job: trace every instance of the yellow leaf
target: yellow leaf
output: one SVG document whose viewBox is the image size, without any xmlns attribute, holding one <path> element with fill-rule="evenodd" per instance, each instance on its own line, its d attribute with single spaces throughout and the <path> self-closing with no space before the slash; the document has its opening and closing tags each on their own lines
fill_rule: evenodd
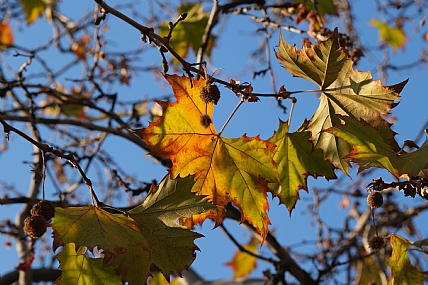
<svg viewBox="0 0 428 285">
<path fill-rule="evenodd" d="M 393 49 L 395 52 L 399 46 L 401 48 L 404 49 L 405 47 L 405 42 L 407 38 L 406 34 L 399 28 L 395 28 L 391 27 L 386 23 L 380 21 L 376 19 L 373 19 L 370 24 L 373 26 L 377 27 L 379 31 L 379 39 L 381 42 L 385 42 L 389 44 Z"/>
<path fill-rule="evenodd" d="M 26 16 L 27 24 L 32 24 L 37 18 L 41 16 L 41 15 L 44 11 L 46 7 L 46 5 L 43 0 L 21 0 Z"/>
<path fill-rule="evenodd" d="M 231 267 L 234 272 L 234 277 L 235 279 L 239 278 L 243 278 L 247 276 L 257 267 L 256 261 L 257 261 L 256 257 L 249 254 L 243 251 L 238 250 L 235 254 L 232 260 L 226 264 Z M 249 243 L 242 247 L 252 253 L 257 254 L 257 250 L 260 244 L 259 240 L 253 236 Z"/>
<path fill-rule="evenodd" d="M 180 285 L 179 279 L 177 278 L 175 278 L 169 283 L 165 278 L 160 272 L 156 272 L 153 276 L 148 282 L 149 285 Z"/>
<path fill-rule="evenodd" d="M 388 285 L 423 285 L 424 281 L 428 280 L 427 277 L 414 266 L 411 263 L 407 252 L 409 244 L 411 246 L 411 242 L 395 234 L 391 234 L 390 241 L 391 245 L 393 249 L 392 255 L 389 261 L 389 264 L 391 268 L 391 275 L 388 281 Z"/>
</svg>

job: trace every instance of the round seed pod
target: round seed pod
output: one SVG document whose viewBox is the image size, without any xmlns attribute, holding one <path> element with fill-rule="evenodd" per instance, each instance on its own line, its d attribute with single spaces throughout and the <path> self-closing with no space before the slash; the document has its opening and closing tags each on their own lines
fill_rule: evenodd
<svg viewBox="0 0 428 285">
<path fill-rule="evenodd" d="M 31 237 L 36 239 L 37 238 L 41 237 L 46 231 L 47 227 L 45 219 L 41 216 L 31 216 L 33 217 L 29 217 L 24 220 L 24 231 Z"/>
<path fill-rule="evenodd" d="M 217 104 L 220 98 L 220 92 L 217 86 L 214 84 L 209 83 L 209 84 L 206 85 L 200 88 L 200 96 L 203 102 L 208 103 L 206 104 L 210 103 Z"/>
<path fill-rule="evenodd" d="M 368 196 L 367 198 L 367 202 L 368 204 L 371 208 L 372 209 L 381 207 L 383 203 L 383 197 L 381 193 L 380 192 L 372 191 Z"/>
<path fill-rule="evenodd" d="M 383 237 L 375 236 L 374 236 L 370 239 L 369 243 L 369 247 L 373 253 L 374 252 L 377 251 L 381 249 L 385 246 L 385 242 Z"/>
<path fill-rule="evenodd" d="M 204 128 L 208 128 L 212 122 L 212 120 L 209 115 L 205 114 L 200 116 L 200 123 Z"/>
<path fill-rule="evenodd" d="M 45 221 L 47 221 L 51 220 L 55 213 L 55 208 L 54 204 L 51 201 L 43 200 L 35 204 L 31 211 L 31 215 L 34 216 L 39 216 L 43 217 Z"/>
</svg>

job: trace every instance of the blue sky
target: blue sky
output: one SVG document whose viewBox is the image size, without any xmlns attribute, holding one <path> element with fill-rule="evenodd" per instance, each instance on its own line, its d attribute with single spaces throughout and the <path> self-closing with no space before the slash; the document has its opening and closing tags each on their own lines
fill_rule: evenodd
<svg viewBox="0 0 428 285">
<path fill-rule="evenodd" d="M 212 54 L 212 61 L 209 66 L 209 72 L 217 71 L 216 76 L 227 80 L 232 79 L 251 82 L 256 93 L 271 93 L 272 89 L 268 77 L 252 79 L 252 73 L 248 71 L 249 54 L 262 39 L 254 33 L 256 24 L 244 16 L 229 16 L 227 21 L 213 32 L 221 35 Z M 392 111 L 398 117 L 393 129 L 398 133 L 397 140 L 400 145 L 404 140 L 416 137 L 427 117 L 426 106 L 427 100 L 426 83 L 427 71 L 424 69 L 390 73 L 387 84 L 395 84 L 410 77 L 410 81 L 403 91 L 401 103 Z M 313 218 L 306 207 L 312 202 L 311 193 L 300 191 L 301 199 L 298 203 L 291 217 L 283 205 L 278 205 L 278 199 L 271 201 L 270 217 L 277 239 L 285 246 L 295 245 L 304 240 L 315 240 L 316 229 L 313 225 Z M 192 267 L 207 280 L 232 278 L 232 271 L 224 265 L 237 249 L 224 235 L 220 229 L 212 230 L 212 224 L 208 222 L 201 228 L 196 228 L 206 236 L 195 243 L 202 249 Z M 269 138 L 278 126 L 278 119 L 287 120 L 288 114 L 282 114 L 274 99 L 263 99 L 259 103 L 244 103 L 226 129 L 223 136 L 238 137 L 246 133 L 250 136 L 260 135 L 264 139 Z M 11 183 L 25 195 L 31 178 L 31 168 L 23 161 L 31 161 L 32 146 L 16 135 L 12 133 L 7 152 L 0 154 L 1 180 Z M 160 64 L 160 58 L 156 49 L 141 42 L 139 33 L 131 27 L 109 15 L 107 23 L 109 27 L 108 34 L 110 39 L 106 52 L 131 50 L 138 46 L 142 46 L 143 50 L 136 63 L 140 66 Z M 166 170 L 146 156 L 141 150 L 132 145 L 126 144 L 116 155 L 117 160 L 123 169 L 145 181 L 160 179 L 166 174 Z M 153 80 L 152 73 L 134 74 L 130 86 L 112 86 L 111 90 L 118 92 L 119 96 L 131 100 L 156 97 L 171 94 L 171 90 L 162 79 Z M 368 24 L 374 16 L 370 11 L 374 11 L 374 1 L 361 1 L 354 1 L 357 27 L 363 45 L 374 46 L 378 41 L 377 30 Z M 19 30 L 17 24 L 12 21 L 16 44 L 31 47 L 51 37 L 51 30 L 44 20 L 40 19 L 28 29 L 26 25 Z M 403 64 L 413 61 L 420 52 L 420 48 L 428 46 L 419 36 L 415 36 L 414 30 L 419 19 L 415 20 L 404 27 L 410 39 L 404 49 L 389 53 L 395 64 Z M 279 32 L 274 32 L 270 41 L 274 68 L 277 77 L 278 89 L 282 84 L 289 90 L 312 89 L 316 87 L 301 79 L 293 78 L 280 65 L 274 58 L 273 47 L 279 42 Z M 305 93 L 297 96 L 298 102 L 294 111 L 291 130 L 298 128 L 305 118 L 309 119 L 318 106 L 318 97 L 312 93 Z M 238 102 L 234 94 L 224 87 L 220 87 L 222 97 L 214 112 L 214 123 L 218 130 Z M 342 195 L 333 195 L 324 206 L 325 219 L 328 223 L 340 227 L 348 210 L 338 209 Z M 79 1 L 62 0 L 60 11 L 76 20 L 84 12 L 92 12 L 95 3 L 89 1 Z M 1 247 L 0 273 L 4 273 L 16 267 L 18 261 L 14 248 L 8 250 Z M 226 225 L 241 242 L 247 242 L 252 235 L 229 220 Z M 363 71 L 372 71 L 375 79 L 379 78 L 371 57 L 366 57 L 359 63 L 358 68 Z M 0 206 L 0 218 L 9 217 L 13 220 L 16 212 L 21 206 Z M 2 64 L 9 64 L 16 70 L 25 59 L 1 55 Z M 301 36 L 284 31 L 284 37 L 289 43 L 301 46 Z M 111 138 L 107 143 L 113 154 L 118 146 L 123 146 L 126 142 L 119 138 Z M 308 178 L 310 189 L 315 186 L 322 187 L 329 185 L 321 178 L 316 179 Z M 258 270 L 251 275 L 261 278 L 261 271 L 269 267 L 267 263 L 259 262 Z M 53 198 L 52 184 L 47 181 L 47 198 Z M 74 76 L 79 78 L 80 74 L 77 69 L 68 72 L 64 77 Z M 145 1 L 141 1 L 135 8 L 145 12 Z M 57 55 L 53 49 L 44 54 L 54 59 Z M 424 237 L 428 237 L 428 229 L 422 227 L 421 232 Z M 260 254 L 269 256 L 270 252 L 263 247 Z M 414 201 L 410 199 L 403 199 L 403 203 L 411 205 Z M 0 236 L 0 245 L 10 239 Z M 96 182 L 95 173 L 90 172 L 88 176 Z M 34 72 L 38 67 L 35 63 L 28 70 Z M 82 188 L 78 192 L 89 196 L 86 189 Z M 313 245 L 302 246 L 307 250 L 314 249 Z M 327 24 L 332 28 L 336 20 Z M 263 69 L 263 65 L 256 65 L 256 69 Z M 191 62 L 195 59 L 191 56 L 187 59 Z M 384 179 L 392 179 L 383 173 Z M 361 203 L 362 210 L 365 205 L 362 198 Z M 65 61 L 62 57 L 58 67 Z M 109 1 L 110 4 L 121 1 Z M 128 10 L 124 9 L 125 14 L 129 14 Z M 71 54 L 68 60 L 72 60 Z"/>
</svg>

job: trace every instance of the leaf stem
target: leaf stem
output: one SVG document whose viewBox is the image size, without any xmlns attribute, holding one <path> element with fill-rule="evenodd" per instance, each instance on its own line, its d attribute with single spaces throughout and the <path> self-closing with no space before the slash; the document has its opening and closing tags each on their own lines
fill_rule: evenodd
<svg viewBox="0 0 428 285">
<path fill-rule="evenodd" d="M 291 122 L 293 112 L 295 104 L 296 104 L 297 100 L 295 97 L 290 97 L 290 98 L 292 102 L 292 103 L 289 114 L 288 125 L 288 130 L 289 130 Z"/>
<path fill-rule="evenodd" d="M 239 108 L 242 104 L 244 101 L 244 99 L 242 95 L 241 98 L 239 102 L 234 109 L 222 127 L 218 134 L 218 136 L 221 136 L 222 133 L 229 122 Z"/>
</svg>

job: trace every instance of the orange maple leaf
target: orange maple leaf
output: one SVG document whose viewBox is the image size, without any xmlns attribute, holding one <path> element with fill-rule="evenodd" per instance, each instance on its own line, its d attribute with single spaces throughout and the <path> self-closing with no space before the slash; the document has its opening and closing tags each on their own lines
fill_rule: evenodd
<svg viewBox="0 0 428 285">
<path fill-rule="evenodd" d="M 239 208 L 242 214 L 242 222 L 247 221 L 254 225 L 264 238 L 267 234 L 270 221 L 266 212 L 270 208 L 267 199 L 268 183 L 277 181 L 277 176 L 272 157 L 272 153 L 275 148 L 275 144 L 256 137 L 249 137 L 245 136 L 233 139 L 222 137 L 218 134 L 211 123 L 206 129 L 200 122 L 201 115 L 213 116 L 214 105 L 204 103 L 200 97 L 200 89 L 207 84 L 203 79 L 193 81 L 193 89 L 188 78 L 172 75 L 164 75 L 171 86 L 177 101 L 173 102 L 157 102 L 163 107 L 163 115 L 155 122 L 150 123 L 146 129 L 133 130 L 137 135 L 148 143 L 154 155 L 170 158 L 173 163 L 170 173 L 174 179 L 178 176 L 184 177 L 195 174 L 195 184 L 191 190 L 197 194 L 207 196 L 212 203 L 219 206 L 224 206 L 230 202 Z M 223 219 L 223 214 L 213 218 L 217 224 Z"/>
</svg>

